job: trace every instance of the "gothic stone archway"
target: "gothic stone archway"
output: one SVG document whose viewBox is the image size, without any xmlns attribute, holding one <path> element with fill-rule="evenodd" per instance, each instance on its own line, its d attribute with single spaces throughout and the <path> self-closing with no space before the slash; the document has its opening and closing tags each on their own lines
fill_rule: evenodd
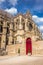
<svg viewBox="0 0 43 65">
<path fill-rule="evenodd" d="M 33 54 L 32 53 L 32 45 L 31 38 L 27 38 L 26 41 L 26 55 L 29 53 Z"/>
</svg>

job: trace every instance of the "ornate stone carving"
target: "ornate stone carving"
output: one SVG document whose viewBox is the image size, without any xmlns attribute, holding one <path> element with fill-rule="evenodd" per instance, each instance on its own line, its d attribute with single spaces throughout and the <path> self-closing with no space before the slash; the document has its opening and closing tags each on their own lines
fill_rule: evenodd
<svg viewBox="0 0 43 65">
<path fill-rule="evenodd" d="M 21 36 L 17 36 L 17 39 L 18 43 L 22 43 L 22 37 Z"/>
<path fill-rule="evenodd" d="M 15 17 L 11 15 L 6 12 L 2 11 L 0 11 L 0 27 L 2 25 L 3 31 L 0 33 L 1 37 L 0 43 L 1 43 L 0 47 L 3 48 L 5 48 L 5 44 L 7 48 L 7 43 L 6 42 L 8 42 L 8 44 L 12 45 L 13 44 L 17 44 L 15 43 L 19 44 L 18 43 L 24 44 L 23 43 L 25 44 L 26 43 L 26 39 L 27 37 L 38 36 L 40 40 L 41 34 L 39 32 L 37 27 L 36 26 L 36 25 L 33 26 L 32 22 L 35 23 L 31 20 L 32 18 L 32 17 L 29 12 L 25 15 L 22 15 L 20 14 L 16 16 Z M 35 30 L 35 34 L 34 36 L 33 34 L 34 32 L 30 32 L 33 31 Z M 7 37 L 7 41 L 6 40 Z M 34 28 L 34 26 L 35 26 L 35 27 Z M 0 29 L 1 29 L 2 28 L 0 28 Z M 17 37 L 17 35 L 18 35 L 18 36 Z M 36 40 L 36 37 L 35 38 Z M 15 38 L 15 39 L 14 40 L 14 38 Z M 4 41 L 4 42 L 3 43 L 3 41 Z"/>
</svg>

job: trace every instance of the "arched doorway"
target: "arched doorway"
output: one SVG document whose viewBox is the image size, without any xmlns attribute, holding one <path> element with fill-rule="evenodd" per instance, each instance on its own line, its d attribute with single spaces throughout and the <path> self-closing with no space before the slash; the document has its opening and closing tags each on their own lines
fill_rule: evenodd
<svg viewBox="0 0 43 65">
<path fill-rule="evenodd" d="M 33 54 L 32 53 L 32 45 L 31 38 L 27 38 L 26 41 L 26 55 L 29 53 Z"/>
</svg>

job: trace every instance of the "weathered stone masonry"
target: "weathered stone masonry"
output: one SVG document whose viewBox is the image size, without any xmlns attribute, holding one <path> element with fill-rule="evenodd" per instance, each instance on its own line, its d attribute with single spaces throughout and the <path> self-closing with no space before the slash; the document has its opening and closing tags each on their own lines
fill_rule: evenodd
<svg viewBox="0 0 43 65">
<path fill-rule="evenodd" d="M 0 11 L 0 51 L 1 49 L 5 49 L 5 53 L 7 49 L 8 54 L 11 54 L 12 52 L 12 55 L 14 51 L 14 54 L 17 54 L 19 47 L 20 49 L 20 53 L 22 54 L 26 54 L 26 39 L 30 37 L 32 41 L 42 40 L 41 39 L 41 34 L 37 26 L 32 19 L 32 17 L 30 13 L 28 12 L 25 14 L 19 14 L 15 16 L 13 16 L 9 14 L 8 13 L 1 10 Z M 2 51 L 3 51 L 4 50 L 2 50 Z"/>
</svg>

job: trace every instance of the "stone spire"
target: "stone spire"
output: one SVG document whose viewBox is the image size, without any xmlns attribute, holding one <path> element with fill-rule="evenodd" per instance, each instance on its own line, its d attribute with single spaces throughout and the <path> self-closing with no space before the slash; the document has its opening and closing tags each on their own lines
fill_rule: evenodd
<svg viewBox="0 0 43 65">
<path fill-rule="evenodd" d="M 29 11 L 30 10 L 28 10 L 25 15 L 27 17 L 25 18 L 30 18 L 31 20 L 32 17 Z"/>
</svg>

